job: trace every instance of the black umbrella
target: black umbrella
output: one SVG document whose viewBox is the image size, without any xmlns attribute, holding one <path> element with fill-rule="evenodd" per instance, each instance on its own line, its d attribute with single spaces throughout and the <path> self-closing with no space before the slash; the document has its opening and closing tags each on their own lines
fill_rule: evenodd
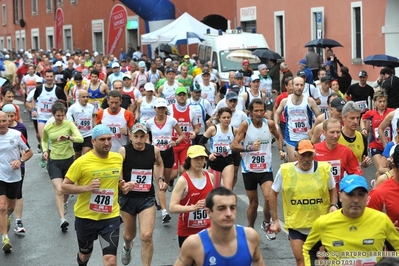
<svg viewBox="0 0 399 266">
<path fill-rule="evenodd" d="M 376 55 L 371 55 L 365 58 L 363 61 L 366 64 L 379 67 L 383 67 L 387 66 L 394 67 L 399 67 L 399 59 L 396 57 L 383 54 L 374 54 Z"/>
<path fill-rule="evenodd" d="M 162 52 L 166 53 L 171 54 L 179 55 L 179 52 L 177 47 L 173 45 L 166 44 L 162 44 L 157 48 L 155 49 L 159 49 Z"/>
<path fill-rule="evenodd" d="M 309 42 L 304 46 L 307 47 L 315 47 L 324 48 L 329 47 L 327 48 L 339 47 L 343 47 L 340 43 L 332 39 L 329 39 L 324 38 L 320 39 L 315 39 Z"/>
<path fill-rule="evenodd" d="M 259 57 L 259 58 L 266 59 L 272 59 L 276 60 L 281 59 L 283 58 L 277 53 L 267 49 L 257 49 L 252 52 L 252 55 L 255 55 Z"/>
</svg>

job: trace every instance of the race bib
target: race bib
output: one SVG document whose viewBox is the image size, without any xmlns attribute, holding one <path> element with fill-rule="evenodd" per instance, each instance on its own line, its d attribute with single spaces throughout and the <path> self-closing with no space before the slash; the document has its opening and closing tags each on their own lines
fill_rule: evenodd
<svg viewBox="0 0 399 266">
<path fill-rule="evenodd" d="M 184 135 L 184 142 L 186 143 L 190 143 L 190 132 L 192 131 L 191 122 L 178 122 L 178 124 L 180 127 Z M 176 131 L 174 131 L 175 137 L 177 140 L 178 136 L 178 135 Z"/>
<path fill-rule="evenodd" d="M 262 151 L 258 151 L 256 152 L 251 152 L 250 155 L 250 159 L 251 161 L 249 165 L 250 170 L 266 170 L 267 168 L 265 156 L 266 156 L 266 152 Z"/>
<path fill-rule="evenodd" d="M 390 127 L 386 127 L 384 130 L 384 134 L 387 142 L 391 141 L 391 132 Z M 376 128 L 374 129 L 376 141 L 379 143 L 381 143 L 380 136 L 378 132 L 378 128 Z"/>
<path fill-rule="evenodd" d="M 332 161 L 327 161 L 331 166 L 331 172 L 334 178 L 336 184 L 340 182 L 341 174 L 341 169 L 340 160 L 330 160 Z"/>
<path fill-rule="evenodd" d="M 76 123 L 79 130 L 91 130 L 92 126 L 92 119 L 90 118 L 81 118 L 77 119 Z"/>
<path fill-rule="evenodd" d="M 176 99 L 174 95 L 170 96 L 164 99 L 166 100 L 168 105 L 174 104 L 176 101 Z"/>
<path fill-rule="evenodd" d="M 367 101 L 363 100 L 364 101 L 357 101 L 355 102 L 359 107 L 361 109 L 361 113 L 363 113 L 367 111 L 368 109 Z"/>
<path fill-rule="evenodd" d="M 119 124 L 110 124 L 112 125 L 108 125 L 112 133 L 112 138 L 121 138 L 120 127 L 122 126 Z"/>
<path fill-rule="evenodd" d="M 308 131 L 308 129 L 305 123 L 306 119 L 299 119 L 295 121 L 293 121 L 293 132 L 296 133 L 303 133 Z"/>
<path fill-rule="evenodd" d="M 112 213 L 114 196 L 114 190 L 112 189 L 100 189 L 91 193 L 89 208 L 92 211 L 100 213 L 108 213 L 106 214 Z"/>
<path fill-rule="evenodd" d="M 327 112 L 329 107 L 327 106 L 320 105 L 318 106 L 321 113 L 326 113 Z"/>
<path fill-rule="evenodd" d="M 151 188 L 152 184 L 152 169 L 143 170 L 139 169 L 132 169 L 131 174 L 131 181 L 138 183 L 134 186 L 133 191 L 140 192 L 149 192 Z"/>
<path fill-rule="evenodd" d="M 40 112 L 45 113 L 51 113 L 52 104 L 54 103 L 50 102 L 42 102 L 40 105 L 40 109 L 39 107 Z"/>
<path fill-rule="evenodd" d="M 98 101 L 94 101 L 90 103 L 94 106 L 95 113 L 97 114 L 101 108 L 100 107 L 100 102 Z"/>
<path fill-rule="evenodd" d="M 188 222 L 188 227 L 193 228 L 206 228 L 209 223 L 210 225 L 210 219 L 207 215 L 206 209 L 201 209 L 189 213 Z"/>
<path fill-rule="evenodd" d="M 157 147 L 162 151 L 164 151 L 170 148 L 171 137 L 165 136 L 160 136 L 153 140 L 153 145 Z"/>
<path fill-rule="evenodd" d="M 214 143 L 214 152 L 218 154 L 216 155 L 220 155 L 224 157 L 225 157 L 229 155 L 231 150 L 230 147 L 231 146 L 227 143 L 221 142 L 219 142 Z"/>
</svg>

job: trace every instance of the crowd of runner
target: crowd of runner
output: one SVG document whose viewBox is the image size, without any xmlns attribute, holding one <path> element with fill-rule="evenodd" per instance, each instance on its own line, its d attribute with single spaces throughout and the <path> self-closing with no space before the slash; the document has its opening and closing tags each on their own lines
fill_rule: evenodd
<svg viewBox="0 0 399 266">
<path fill-rule="evenodd" d="M 313 265 L 328 260 L 357 260 L 376 263 L 384 255 L 371 251 L 399 251 L 399 209 L 395 197 L 399 191 L 399 153 L 398 140 L 399 114 L 398 79 L 391 68 L 385 66 L 373 87 L 367 84 L 367 71 L 359 71 L 359 83 L 353 83 L 349 71 L 330 50 L 326 51 L 328 61 L 323 64 L 314 60 L 312 48 L 299 63 L 295 77 L 284 62 L 269 60 L 253 70 L 248 60 L 242 60 L 242 68 L 229 73 L 229 81 L 224 83 L 211 61 L 205 63 L 195 55 L 178 58 L 167 55 L 150 60 L 138 47 L 137 51 L 130 50 L 118 58 L 79 50 L 71 54 L 64 51 L 5 51 L 3 77 L 7 79 L 1 90 L 0 117 L 0 225 L 3 252 L 9 252 L 13 249 L 7 234 L 11 226 L 17 235 L 27 234 L 22 221 L 23 205 L 22 186 L 25 169 L 24 163 L 36 152 L 42 154 L 40 165 L 47 172 L 54 187 L 56 207 L 62 233 L 68 231 L 69 223 L 66 218 L 69 194 L 79 194 L 74 207 L 75 225 L 79 248 L 77 265 L 87 265 L 93 249 L 93 241 L 100 237 L 104 265 L 116 265 L 120 224 L 124 222 L 121 259 L 124 266 L 130 263 L 134 240 L 139 229 L 142 265 L 151 265 L 154 248 L 152 237 L 157 209 L 161 211 L 162 224 L 172 222 L 170 212 L 179 214 L 177 234 L 181 252 L 174 265 L 217 265 L 232 262 L 239 265 L 265 265 L 259 250 L 260 237 L 254 229 L 259 205 L 258 184 L 264 200 L 260 226 L 268 240 L 274 240 L 281 227 L 277 209 L 277 194 L 282 194 L 284 221 L 297 265 Z M 240 167 L 249 204 L 246 212 L 248 223 L 245 227 L 235 225 L 237 198 L 233 192 Z M 38 145 L 36 151 L 29 145 L 25 123 L 34 123 Z M 361 169 L 375 165 L 376 172 L 371 185 L 374 189 L 370 191 Z M 272 155 L 285 161 L 274 174 L 272 166 Z M 21 95 L 25 104 L 20 106 L 12 103 L 16 95 Z M 358 255 L 344 255 L 343 251 L 366 251 Z M 21 112 L 29 113 L 31 121 L 22 121 Z M 340 222 L 347 224 L 349 230 L 336 228 Z M 273 154 L 271 145 L 275 142 L 279 152 Z M 165 195 L 171 191 L 170 203 Z M 367 226 L 375 228 L 372 233 Z M 15 224 L 11 219 L 14 212 Z"/>
</svg>

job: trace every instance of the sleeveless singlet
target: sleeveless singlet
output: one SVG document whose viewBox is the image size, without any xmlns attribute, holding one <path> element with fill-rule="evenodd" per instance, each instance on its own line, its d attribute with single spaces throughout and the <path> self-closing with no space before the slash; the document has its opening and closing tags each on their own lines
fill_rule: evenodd
<svg viewBox="0 0 399 266">
<path fill-rule="evenodd" d="M 118 152 L 119 148 L 125 145 L 126 145 L 127 141 L 128 141 L 128 137 L 120 133 L 120 127 L 122 127 L 127 129 L 128 128 L 126 119 L 125 118 L 125 112 L 126 110 L 124 108 L 120 108 L 119 112 L 116 114 L 110 114 L 109 112 L 109 108 L 105 108 L 103 112 L 103 116 L 101 122 L 103 124 L 107 126 L 111 129 L 112 135 L 112 144 L 111 151 Z"/>
<path fill-rule="evenodd" d="M 58 99 L 56 95 L 56 86 L 55 84 L 51 90 L 52 91 L 47 91 L 45 86 L 43 83 L 41 93 L 37 99 L 37 106 L 38 120 L 46 121 L 52 117 L 52 111 L 51 111 L 53 103 Z"/>
<path fill-rule="evenodd" d="M 168 85 L 168 81 L 165 81 L 164 85 L 163 83 L 163 88 L 162 92 L 163 96 L 167 102 L 168 105 L 170 105 L 174 103 L 176 103 L 176 97 L 175 93 L 176 89 L 178 86 L 178 82 L 175 80 L 173 85 L 172 86 Z"/>
<path fill-rule="evenodd" d="M 312 123 L 312 111 L 308 105 L 308 98 L 303 94 L 302 102 L 298 105 L 294 105 L 292 101 L 292 95 L 289 95 L 287 99 L 287 104 L 284 109 L 284 114 L 286 118 L 286 127 L 284 135 L 285 140 L 297 142 L 303 139 L 309 139 L 308 131 L 311 129 Z"/>
<path fill-rule="evenodd" d="M 212 107 L 215 108 L 216 105 L 215 100 L 215 88 L 213 83 L 210 83 L 210 84 L 206 86 L 201 82 L 200 85 L 202 90 L 201 95 L 202 97 L 205 93 L 207 95 L 206 99 L 210 102 Z"/>
<path fill-rule="evenodd" d="M 216 128 L 216 134 L 210 138 L 210 149 L 211 153 L 215 153 L 224 157 L 229 156 L 232 152 L 230 146 L 234 138 L 234 134 L 233 129 L 230 125 L 227 133 L 223 133 L 221 129 L 220 124 L 219 124 L 215 126 Z"/>
<path fill-rule="evenodd" d="M 101 107 L 102 103 L 106 96 L 106 94 L 101 93 L 100 86 L 101 88 L 101 84 L 100 82 L 97 88 L 98 89 L 93 90 L 91 89 L 91 85 L 90 83 L 88 88 L 89 98 L 89 103 L 91 103 L 95 108 L 95 113 L 97 114 Z"/>
<path fill-rule="evenodd" d="M 262 128 L 256 128 L 253 124 L 250 118 L 247 118 L 248 128 L 245 137 L 243 141 L 245 147 L 252 144 L 259 139 L 261 143 L 260 151 L 252 151 L 244 152 L 242 156 L 241 167 L 242 165 L 242 173 L 246 173 L 251 172 L 257 173 L 272 172 L 271 142 L 272 138 L 268 125 L 267 121 L 264 117 L 262 120 Z"/>
<path fill-rule="evenodd" d="M 154 103 L 156 98 L 154 95 L 150 103 L 147 103 L 147 101 L 146 97 L 144 97 L 140 100 L 142 100 L 140 107 L 140 114 L 141 114 L 140 118 L 140 122 L 145 123 L 147 120 L 156 116 L 156 113 L 154 107 Z"/>
</svg>

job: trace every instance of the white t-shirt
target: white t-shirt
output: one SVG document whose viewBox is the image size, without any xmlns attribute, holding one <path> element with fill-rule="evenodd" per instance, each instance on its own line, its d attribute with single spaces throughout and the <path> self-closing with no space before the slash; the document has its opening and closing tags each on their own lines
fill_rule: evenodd
<svg viewBox="0 0 399 266">
<path fill-rule="evenodd" d="M 83 138 L 84 138 L 88 137 L 92 135 L 93 123 L 92 124 L 94 113 L 95 115 L 95 110 L 94 105 L 93 105 L 89 103 L 85 105 L 87 106 L 83 106 L 78 102 L 69 107 L 69 108 L 67 112 L 67 116 L 71 116 L 74 120 L 74 122 L 76 126 L 80 132 Z"/>
<path fill-rule="evenodd" d="M 152 137 L 152 145 L 156 146 L 157 147 L 162 151 L 164 151 L 170 148 L 170 144 L 172 141 L 173 130 L 177 123 L 176 119 L 168 115 L 167 115 L 165 121 L 163 125 L 157 124 L 155 121 L 155 117 L 151 118 L 146 121 L 146 127 L 151 131 Z"/>
<path fill-rule="evenodd" d="M 245 103 L 242 97 L 238 97 L 238 102 L 236 108 L 236 110 L 240 110 L 244 112 L 245 112 Z M 222 108 L 227 107 L 227 100 L 225 99 L 220 101 L 219 101 L 215 108 L 214 113 L 215 114 L 216 114 L 218 110 Z"/>
<path fill-rule="evenodd" d="M 13 170 L 10 164 L 13 160 L 17 160 L 21 159 L 20 150 L 29 151 L 30 149 L 27 143 L 27 140 L 23 137 L 22 133 L 16 130 L 12 129 L 8 129 L 7 133 L 0 135 L 0 180 L 7 183 L 13 183 L 21 181 L 21 170 L 20 168 Z"/>
</svg>

